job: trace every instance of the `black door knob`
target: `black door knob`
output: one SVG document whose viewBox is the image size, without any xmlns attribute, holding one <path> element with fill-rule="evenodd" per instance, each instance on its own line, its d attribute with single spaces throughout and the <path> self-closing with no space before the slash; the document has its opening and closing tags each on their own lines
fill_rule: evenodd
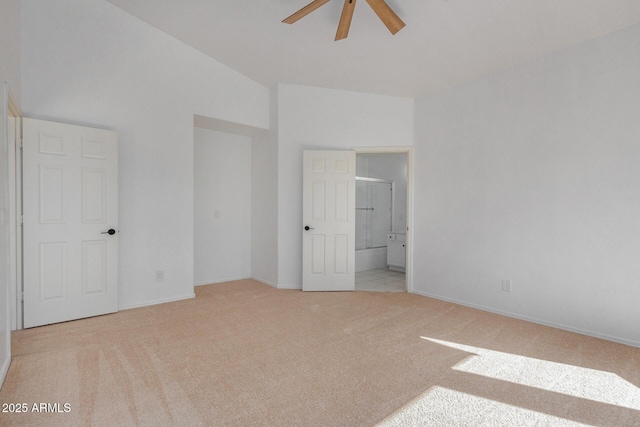
<svg viewBox="0 0 640 427">
<path fill-rule="evenodd" d="M 116 231 L 115 229 L 109 229 L 108 231 L 100 233 L 102 234 L 106 234 L 113 235 L 117 232 Z"/>
<path fill-rule="evenodd" d="M 304 230 L 309 231 L 309 230 L 313 230 L 314 228 L 307 226 L 306 227 L 305 225 Z"/>
</svg>

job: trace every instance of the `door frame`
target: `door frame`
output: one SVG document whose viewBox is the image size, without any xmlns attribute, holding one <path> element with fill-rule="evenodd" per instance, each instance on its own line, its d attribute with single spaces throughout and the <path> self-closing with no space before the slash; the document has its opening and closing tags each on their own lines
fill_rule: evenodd
<svg viewBox="0 0 640 427">
<path fill-rule="evenodd" d="M 351 147 L 357 154 L 405 154 L 407 158 L 407 186 L 406 225 L 406 265 L 405 269 L 406 289 L 408 293 L 413 293 L 413 261 L 414 245 L 413 208 L 414 204 L 413 200 L 414 196 L 413 146 L 374 146 L 370 147 Z"/>
<path fill-rule="evenodd" d="M 8 204 L 10 233 L 9 252 L 10 256 L 9 287 L 11 330 L 22 329 L 22 274 L 23 270 L 22 261 L 22 157 L 21 147 L 22 133 L 22 111 L 13 100 L 9 90 L 8 99 L 8 124 L 12 129 L 8 129 L 9 163 L 9 200 Z"/>
</svg>

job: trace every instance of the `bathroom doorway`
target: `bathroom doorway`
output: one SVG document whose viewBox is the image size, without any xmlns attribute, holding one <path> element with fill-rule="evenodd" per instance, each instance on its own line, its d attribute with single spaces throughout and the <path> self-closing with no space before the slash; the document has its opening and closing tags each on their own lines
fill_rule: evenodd
<svg viewBox="0 0 640 427">
<path fill-rule="evenodd" d="M 359 291 L 400 292 L 407 292 L 407 257 L 408 169 L 408 152 L 356 152 L 356 222 L 355 289 Z"/>
</svg>

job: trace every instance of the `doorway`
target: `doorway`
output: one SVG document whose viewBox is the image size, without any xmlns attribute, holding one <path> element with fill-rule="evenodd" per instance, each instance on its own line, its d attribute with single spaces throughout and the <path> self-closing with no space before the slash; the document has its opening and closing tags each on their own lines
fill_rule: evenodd
<svg viewBox="0 0 640 427">
<path fill-rule="evenodd" d="M 409 274 L 410 270 L 410 252 L 408 235 L 410 219 L 410 148 L 378 148 L 356 149 L 356 218 L 355 289 L 360 291 L 389 292 L 404 292 L 410 290 Z"/>
<path fill-rule="evenodd" d="M 251 153 L 252 142 L 251 137 L 198 127 L 194 127 L 194 285 L 198 286 L 251 278 L 251 178 L 252 174 Z"/>
</svg>

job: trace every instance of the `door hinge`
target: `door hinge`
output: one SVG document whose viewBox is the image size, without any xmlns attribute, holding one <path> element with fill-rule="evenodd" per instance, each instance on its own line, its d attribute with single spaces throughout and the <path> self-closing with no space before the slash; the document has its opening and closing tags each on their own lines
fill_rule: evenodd
<svg viewBox="0 0 640 427">
<path fill-rule="evenodd" d="M 21 291 L 21 297 L 20 302 L 24 302 L 24 291 Z"/>
<path fill-rule="evenodd" d="M 23 139 L 22 137 L 18 139 L 18 147 L 21 151 L 23 148 Z"/>
<path fill-rule="evenodd" d="M 24 215 L 21 214 L 20 217 L 20 225 L 23 226 L 24 224 Z"/>
</svg>

